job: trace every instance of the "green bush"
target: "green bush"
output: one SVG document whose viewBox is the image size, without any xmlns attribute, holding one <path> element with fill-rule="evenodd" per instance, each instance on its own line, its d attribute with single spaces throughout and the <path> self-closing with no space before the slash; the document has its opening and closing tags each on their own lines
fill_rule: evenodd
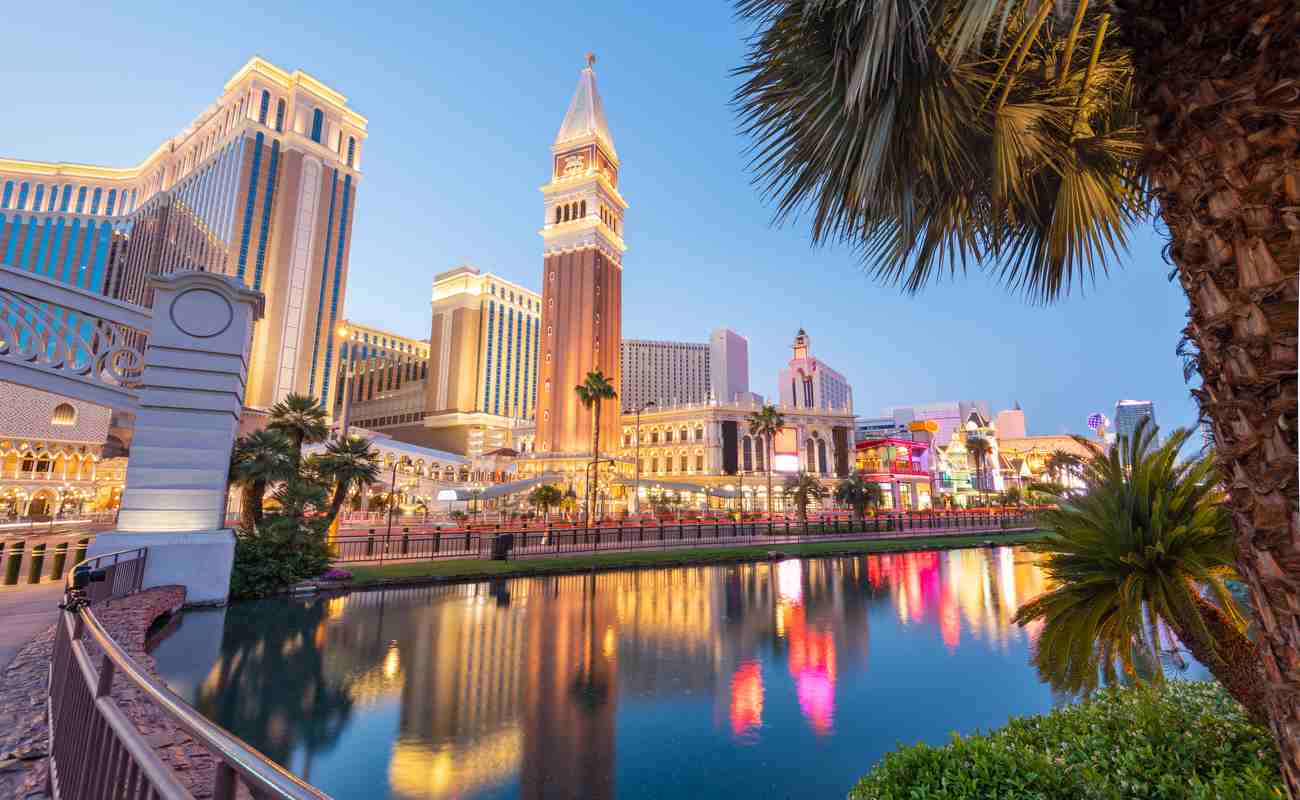
<svg viewBox="0 0 1300 800">
<path fill-rule="evenodd" d="M 922 744 L 906 746 L 886 755 L 849 793 L 851 800 L 1007 799 L 1154 800 L 1249 800 L 1283 797 L 1278 757 L 1267 730 L 1249 723 L 1241 707 L 1215 682 L 1171 682 L 1162 687 L 1146 685 L 1101 691 L 1089 701 L 1037 716 L 1016 719 L 995 732 L 954 738 L 950 744 L 938 748 Z"/>
<path fill-rule="evenodd" d="M 331 558 L 322 527 L 317 520 L 298 521 L 288 516 L 267 517 L 255 533 L 238 532 L 231 581 L 231 595 L 233 599 L 246 599 L 264 596 L 284 589 L 301 581 L 321 574 L 329 568 Z"/>
</svg>

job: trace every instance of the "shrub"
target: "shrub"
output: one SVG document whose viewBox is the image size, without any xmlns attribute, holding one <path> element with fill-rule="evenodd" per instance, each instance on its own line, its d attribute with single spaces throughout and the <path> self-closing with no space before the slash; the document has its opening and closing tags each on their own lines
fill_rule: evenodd
<svg viewBox="0 0 1300 800">
<path fill-rule="evenodd" d="M 289 587 L 305 579 L 319 575 L 329 568 L 331 558 L 319 520 L 307 520 L 300 524 L 290 516 L 266 517 L 255 533 L 241 533 L 237 535 L 234 563 L 231 581 L 231 598 L 246 599 L 264 596 Z"/>
<path fill-rule="evenodd" d="M 925 745 L 904 746 L 886 756 L 849 793 L 850 800 L 953 800 L 995 798 L 1053 798 L 1164 800 L 1239 800 L 1283 797 L 1278 758 L 1267 730 L 1249 722 L 1242 708 L 1215 682 L 1172 682 L 1160 687 L 1147 685 L 1101 691 L 1091 700 L 1043 715 L 1016 719 L 995 732 L 954 738 L 950 744 L 938 748 Z"/>
</svg>

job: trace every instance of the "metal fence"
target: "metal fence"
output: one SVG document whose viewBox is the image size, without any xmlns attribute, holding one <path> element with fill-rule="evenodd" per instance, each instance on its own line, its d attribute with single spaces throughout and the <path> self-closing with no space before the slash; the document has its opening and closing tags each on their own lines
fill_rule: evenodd
<svg viewBox="0 0 1300 800">
<path fill-rule="evenodd" d="M 57 628 L 49 682 L 50 784 L 48 788 L 53 797 L 74 800 L 98 800 L 104 798 L 178 800 L 195 796 L 160 758 L 113 697 L 114 680 L 127 682 L 126 688 L 157 708 L 217 758 L 210 795 L 215 800 L 234 800 L 237 796 L 299 800 L 328 800 L 328 796 L 294 776 L 233 735 L 203 717 L 147 672 L 116 643 L 93 611 L 97 605 L 139 591 L 147 559 L 147 548 L 105 555 L 78 565 L 92 571 L 103 570 L 102 579 L 84 585 L 104 587 L 96 592 L 72 589 Z"/>
<path fill-rule="evenodd" d="M 454 530 L 407 526 L 391 531 L 375 527 L 363 535 L 340 535 L 333 543 L 338 562 L 426 560 L 499 556 L 508 543 L 510 554 L 519 556 L 713 545 L 717 546 L 819 540 L 893 539 L 926 536 L 957 536 L 1031 527 L 1035 520 L 1033 512 L 1010 511 L 974 514 L 969 512 L 945 512 L 873 515 L 862 520 L 836 516 L 811 519 L 805 524 L 794 518 L 772 518 L 738 521 L 721 519 L 665 520 L 632 520 L 587 527 L 563 524 L 543 526 L 497 525 Z"/>
</svg>

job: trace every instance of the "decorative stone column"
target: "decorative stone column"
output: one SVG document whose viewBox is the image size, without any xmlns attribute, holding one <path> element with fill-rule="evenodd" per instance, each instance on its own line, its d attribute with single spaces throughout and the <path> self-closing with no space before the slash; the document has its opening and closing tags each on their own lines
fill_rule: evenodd
<svg viewBox="0 0 1300 800">
<path fill-rule="evenodd" d="M 221 604 L 227 601 L 234 551 L 234 532 L 224 528 L 229 462 L 243 404 L 252 327 L 263 314 L 264 299 L 234 279 L 204 272 L 185 272 L 149 278 L 154 294 L 152 326 L 145 357 L 134 433 L 116 531 L 98 535 L 89 555 L 148 546 L 150 550 L 143 585 L 184 584 L 189 604 Z"/>
</svg>

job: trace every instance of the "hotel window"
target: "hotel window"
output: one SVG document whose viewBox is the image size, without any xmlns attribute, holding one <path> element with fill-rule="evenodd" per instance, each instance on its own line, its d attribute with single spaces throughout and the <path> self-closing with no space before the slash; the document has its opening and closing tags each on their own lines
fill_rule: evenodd
<svg viewBox="0 0 1300 800">
<path fill-rule="evenodd" d="M 313 117 L 310 137 L 312 141 L 320 143 L 321 141 L 323 122 L 323 112 L 318 108 L 313 110 Z"/>
<path fill-rule="evenodd" d="M 580 202 L 579 209 L 579 218 L 586 218 L 586 201 L 584 200 Z"/>
<path fill-rule="evenodd" d="M 0 208 L 9 208 L 12 197 L 14 185 L 13 181 L 6 181 L 4 188 L 3 195 L 0 199 Z"/>
<path fill-rule="evenodd" d="M 79 214 L 83 213 L 86 199 L 87 187 L 83 186 L 79 188 L 75 209 L 75 213 Z"/>
<path fill-rule="evenodd" d="M 258 120 L 259 123 L 265 125 L 268 117 L 270 97 L 269 91 L 263 89 L 261 96 Z"/>
<path fill-rule="evenodd" d="M 94 189 L 92 197 L 90 214 L 95 215 L 99 213 L 99 209 L 102 193 L 102 189 L 98 187 Z"/>
<path fill-rule="evenodd" d="M 275 126 L 275 130 L 279 132 L 283 131 L 283 124 L 286 111 L 286 105 L 284 99 L 277 100 L 277 106 Z"/>
<path fill-rule="evenodd" d="M 20 186 L 19 194 L 16 208 L 21 210 L 26 208 L 26 202 L 30 188 L 30 184 L 27 182 L 23 182 Z"/>
<path fill-rule="evenodd" d="M 555 223 L 558 224 L 562 221 L 562 209 L 559 205 L 555 209 Z"/>
<path fill-rule="evenodd" d="M 697 454 L 696 457 L 695 470 L 698 472 L 703 472 L 704 468 L 704 458 L 703 454 Z"/>
<path fill-rule="evenodd" d="M 685 455 L 681 455 L 679 458 L 679 471 L 683 473 L 687 472 L 688 468 L 688 457 Z"/>
<path fill-rule="evenodd" d="M 657 457 L 651 459 L 651 467 L 650 471 L 653 473 L 659 472 L 659 462 Z"/>
<path fill-rule="evenodd" d="M 40 211 L 43 198 L 44 186 L 40 184 L 37 184 L 35 192 L 32 211 Z"/>
<path fill-rule="evenodd" d="M 108 192 L 107 202 L 105 210 L 105 215 L 112 216 L 116 200 L 117 190 L 113 189 Z"/>
<path fill-rule="evenodd" d="M 747 436 L 742 439 L 742 471 L 749 472 L 753 470 L 753 440 Z"/>
<path fill-rule="evenodd" d="M 354 137 L 348 137 L 347 160 L 347 166 L 354 166 L 356 142 Z"/>
<path fill-rule="evenodd" d="M 671 443 L 673 440 L 673 431 L 671 429 L 664 431 L 664 441 L 667 443 Z"/>
</svg>

